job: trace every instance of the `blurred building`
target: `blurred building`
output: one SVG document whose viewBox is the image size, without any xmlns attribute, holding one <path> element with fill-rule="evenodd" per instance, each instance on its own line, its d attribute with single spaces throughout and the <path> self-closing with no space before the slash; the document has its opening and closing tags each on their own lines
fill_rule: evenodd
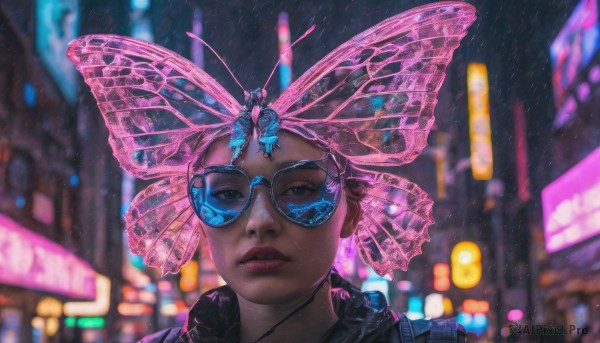
<svg viewBox="0 0 600 343">
<path fill-rule="evenodd" d="M 553 320 L 589 330 L 589 336 L 596 337 L 600 334 L 600 265 L 600 177 L 600 55 L 600 31 L 599 8 L 597 1 L 580 0 L 574 3 L 573 8 L 553 39 L 549 53 L 552 65 L 552 85 L 555 115 L 552 119 L 551 143 L 544 157 L 545 163 L 543 177 L 539 179 L 544 187 L 541 194 L 540 221 L 538 225 L 544 237 L 544 249 L 547 254 L 544 258 L 539 281 L 545 292 L 545 300 L 549 317 Z"/>
<path fill-rule="evenodd" d="M 99 27 L 114 33 L 127 26 L 127 11 L 120 8 L 122 1 L 108 1 L 101 4 L 73 1 L 3 1 L 0 5 L 0 38 L 2 67 L 0 71 L 0 233 L 3 258 L 0 297 L 0 342 L 66 342 L 81 338 L 82 329 L 63 315 L 63 303 L 70 301 L 85 301 L 89 305 L 97 299 L 96 273 L 108 276 L 113 285 L 109 309 L 102 309 L 101 319 L 86 322 L 92 326 L 83 335 L 89 341 L 108 338 L 108 327 L 115 325 L 118 288 L 121 283 L 121 223 L 119 214 L 120 198 L 120 172 L 106 143 L 107 133 L 90 96 L 79 95 L 80 77 L 64 54 L 68 42 L 77 36 Z M 25 273 L 27 277 L 21 280 L 7 279 L 11 274 Z"/>
</svg>

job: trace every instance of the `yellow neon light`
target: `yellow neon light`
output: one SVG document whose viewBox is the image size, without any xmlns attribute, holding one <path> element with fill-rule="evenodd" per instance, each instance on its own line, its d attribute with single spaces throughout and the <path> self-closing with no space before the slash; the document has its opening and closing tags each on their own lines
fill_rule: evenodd
<svg viewBox="0 0 600 343">
<path fill-rule="evenodd" d="M 104 316 L 108 312 L 110 303 L 110 294 L 111 282 L 107 277 L 96 273 L 96 299 L 92 302 L 68 302 L 64 304 L 63 309 L 64 314 L 71 317 L 82 316 Z"/>
<path fill-rule="evenodd" d="M 444 307 L 444 315 L 448 316 L 452 316 L 454 311 L 453 309 L 453 305 L 451 299 L 447 297 L 444 297 L 443 301 Z"/>
<path fill-rule="evenodd" d="M 41 317 L 53 317 L 57 318 L 62 316 L 63 312 L 63 307 L 62 309 L 63 304 L 57 299 L 50 297 L 45 297 L 40 300 L 36 306 L 36 314 Z"/>
<path fill-rule="evenodd" d="M 465 289 L 474 287 L 480 282 L 482 274 L 481 259 L 481 252 L 479 248 L 474 242 L 464 241 L 455 245 L 451 253 L 452 271 L 452 281 L 457 287 Z"/>
<path fill-rule="evenodd" d="M 198 289 L 198 282 L 199 264 L 196 260 L 191 260 L 185 265 L 181 268 L 180 273 L 181 271 L 181 276 L 179 284 L 182 291 L 189 292 L 194 291 Z"/>
<path fill-rule="evenodd" d="M 471 164 L 473 177 L 478 180 L 488 180 L 492 178 L 493 172 L 493 158 L 491 136 L 491 132 L 489 102 L 489 92 L 487 70 L 486 65 L 482 63 L 470 63 L 467 70 L 468 88 L 469 119 L 469 123 L 471 146 Z"/>
<path fill-rule="evenodd" d="M 58 318 L 47 318 L 46 321 L 45 329 L 46 335 L 50 336 L 50 337 L 54 336 L 57 332 L 59 327 L 59 323 Z"/>
</svg>

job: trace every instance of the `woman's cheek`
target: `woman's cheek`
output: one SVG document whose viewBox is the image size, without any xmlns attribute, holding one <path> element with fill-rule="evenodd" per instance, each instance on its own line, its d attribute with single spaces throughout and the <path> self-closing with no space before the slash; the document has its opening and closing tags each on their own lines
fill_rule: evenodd
<svg viewBox="0 0 600 343">
<path fill-rule="evenodd" d="M 223 274 L 227 275 L 227 271 L 228 267 L 235 261 L 232 251 L 234 251 L 231 247 L 227 248 L 227 243 L 220 239 L 212 235 L 207 236 L 210 254 L 212 260 L 216 267 L 219 274 Z M 231 256 L 227 255 L 228 250 Z"/>
</svg>

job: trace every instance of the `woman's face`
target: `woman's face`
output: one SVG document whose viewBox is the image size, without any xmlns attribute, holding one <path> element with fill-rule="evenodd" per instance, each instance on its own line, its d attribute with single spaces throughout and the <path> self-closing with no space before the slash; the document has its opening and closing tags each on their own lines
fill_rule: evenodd
<svg viewBox="0 0 600 343">
<path fill-rule="evenodd" d="M 220 274 L 238 295 L 251 302 L 259 304 L 275 304 L 288 302 L 306 295 L 317 285 L 331 268 L 337 249 L 340 236 L 347 237 L 352 233 L 355 216 L 348 215 L 348 206 L 344 191 L 334 213 L 328 221 L 317 227 L 305 228 L 288 220 L 273 206 L 269 188 L 258 184 L 254 189 L 250 207 L 232 224 L 219 228 L 207 226 L 203 228 L 209 244 L 212 257 Z M 283 163 L 304 160 L 317 160 L 323 158 L 324 152 L 302 138 L 280 131 L 279 138 L 280 149 L 273 150 L 272 161 L 264 157 L 256 140 L 252 139 L 246 150 L 237 160 L 235 164 L 244 170 L 252 178 L 260 174 L 270 180 Z M 204 166 L 229 164 L 232 154 L 226 138 L 214 143 L 204 159 Z M 264 261 L 243 262 L 245 256 L 252 248 L 275 248 L 285 256 L 283 263 L 275 260 L 275 268 Z"/>
</svg>

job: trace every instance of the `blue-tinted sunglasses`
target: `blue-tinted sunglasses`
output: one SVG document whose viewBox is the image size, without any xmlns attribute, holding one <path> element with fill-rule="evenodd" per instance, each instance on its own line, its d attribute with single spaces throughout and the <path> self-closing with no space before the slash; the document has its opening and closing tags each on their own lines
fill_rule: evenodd
<svg viewBox="0 0 600 343">
<path fill-rule="evenodd" d="M 232 223 L 246 211 L 251 202 L 255 186 L 261 185 L 270 189 L 272 202 L 275 208 L 290 221 L 305 227 L 314 227 L 325 223 L 333 214 L 339 202 L 342 186 L 342 179 L 339 165 L 330 153 L 321 160 L 303 160 L 277 171 L 270 180 L 263 176 L 256 176 L 251 179 L 244 170 L 234 165 L 216 165 L 205 168 L 202 173 L 193 176 L 188 186 L 188 192 L 192 206 L 200 219 L 206 224 L 213 227 L 223 227 Z"/>
</svg>

